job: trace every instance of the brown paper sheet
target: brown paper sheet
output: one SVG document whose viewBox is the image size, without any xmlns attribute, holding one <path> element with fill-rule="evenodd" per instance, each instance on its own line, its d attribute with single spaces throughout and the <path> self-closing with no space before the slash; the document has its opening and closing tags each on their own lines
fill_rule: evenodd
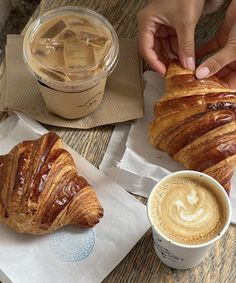
<svg viewBox="0 0 236 283">
<path fill-rule="evenodd" d="M 95 112 L 83 118 L 72 120 L 67 120 L 48 112 L 39 91 L 38 83 L 25 66 L 22 52 L 23 36 L 13 35 L 9 35 L 7 39 L 6 54 L 6 87 L 2 87 L 0 102 L 0 111 L 12 111 L 17 110 L 27 114 L 39 122 L 51 125 L 63 127 L 86 129 L 102 125 L 123 122 L 139 118 L 143 116 L 143 108 L 142 85 L 140 61 L 137 49 L 136 39 L 120 39 L 120 55 L 119 62 L 112 74 L 108 78 L 104 97 L 102 102 Z"/>
</svg>

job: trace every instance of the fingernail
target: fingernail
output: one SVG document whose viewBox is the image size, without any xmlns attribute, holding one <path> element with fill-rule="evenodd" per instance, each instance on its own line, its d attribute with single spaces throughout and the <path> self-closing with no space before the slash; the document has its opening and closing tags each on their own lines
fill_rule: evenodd
<svg viewBox="0 0 236 283">
<path fill-rule="evenodd" d="M 210 72 L 208 68 L 207 67 L 203 67 L 199 69 L 196 71 L 196 77 L 199 79 L 206 78 L 209 74 Z"/>
<path fill-rule="evenodd" d="M 195 69 L 195 61 L 193 57 L 188 57 L 186 60 L 186 64 L 188 69 L 194 71 Z"/>
</svg>

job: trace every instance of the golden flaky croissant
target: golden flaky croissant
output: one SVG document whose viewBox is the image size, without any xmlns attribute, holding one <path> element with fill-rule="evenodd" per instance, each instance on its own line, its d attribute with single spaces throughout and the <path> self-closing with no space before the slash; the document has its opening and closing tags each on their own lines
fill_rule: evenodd
<svg viewBox="0 0 236 283">
<path fill-rule="evenodd" d="M 183 164 L 186 168 L 199 171 L 204 172 L 212 176 L 222 184 L 229 194 L 231 179 L 236 161 L 236 125 L 235 121 L 236 101 L 236 91 L 226 88 L 222 82 L 215 76 L 202 80 L 197 80 L 191 71 L 182 68 L 178 62 L 169 65 L 166 80 L 166 94 L 154 105 L 155 118 L 149 129 L 149 137 L 151 142 L 158 149 L 166 152 L 175 160 Z"/>
<path fill-rule="evenodd" d="M 57 134 L 53 133 L 47 133 L 37 140 L 29 141 L 24 141 L 16 146 L 6 155 L 0 156 L 0 220 L 5 223 L 18 232 L 34 234 L 43 234 L 51 232 L 64 225 L 71 224 L 78 225 L 82 227 L 93 227 L 103 215 L 103 210 L 99 202 L 93 189 L 84 178 L 78 175 L 77 169 L 70 153 L 64 149 L 61 140 Z"/>
</svg>

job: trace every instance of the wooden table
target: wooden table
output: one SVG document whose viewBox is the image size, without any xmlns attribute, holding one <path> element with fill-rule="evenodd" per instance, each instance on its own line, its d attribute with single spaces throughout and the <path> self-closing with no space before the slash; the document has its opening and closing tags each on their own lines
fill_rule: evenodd
<svg viewBox="0 0 236 283">
<path fill-rule="evenodd" d="M 198 266 L 190 270 L 180 271 L 169 268 L 160 262 L 154 251 L 151 231 L 149 230 L 132 250 L 125 258 L 107 277 L 103 282 L 111 283 L 126 282 L 163 282 L 167 283 L 176 282 L 191 282 L 195 283 L 202 282 L 232 283 L 236 282 L 236 227 L 231 225 L 228 231 L 221 241 L 216 243 L 202 263 Z M 103 14 L 113 25 L 120 37 L 135 37 L 137 32 L 136 17 L 137 12 L 146 1 L 140 0 L 88 0 L 42 0 L 40 5 L 33 15 L 30 21 L 34 19 L 39 15 L 52 8 L 64 5 L 78 5 L 91 8 Z M 47 129 L 58 133 L 66 143 L 82 155 L 94 165 L 98 167 L 106 150 L 113 128 L 112 126 L 107 126 L 99 127 L 89 130 L 80 130 L 60 128 L 44 125 Z M 207 18 L 203 18 L 197 28 L 197 44 L 210 37 L 216 30 L 222 20 L 227 3 L 226 3 L 219 12 Z M 4 68 L 3 63 L 0 67 L 0 78 Z M 0 120 L 4 119 L 7 115 L 2 113 L 0 116 Z M 146 200 L 139 198 L 144 202 Z"/>
</svg>

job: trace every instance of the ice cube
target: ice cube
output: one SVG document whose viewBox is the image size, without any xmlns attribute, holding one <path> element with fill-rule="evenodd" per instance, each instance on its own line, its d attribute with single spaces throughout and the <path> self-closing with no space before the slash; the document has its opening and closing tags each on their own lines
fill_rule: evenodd
<svg viewBox="0 0 236 283">
<path fill-rule="evenodd" d="M 32 49 L 33 53 L 38 55 L 45 56 L 49 55 L 55 52 L 59 52 L 63 51 L 64 47 L 64 43 L 63 41 L 48 39 L 44 39 L 40 38 L 32 44 Z"/>
<path fill-rule="evenodd" d="M 95 62 L 93 48 L 89 46 L 85 43 L 81 41 L 74 40 L 72 41 L 65 41 L 64 44 L 64 52 L 65 66 L 72 69 L 80 67 L 84 67 L 89 65 L 93 65 Z"/>
<path fill-rule="evenodd" d="M 62 20 L 60 20 L 57 22 L 44 33 L 41 37 L 44 38 L 53 38 L 55 37 L 66 28 L 66 25 L 64 21 Z"/>
<path fill-rule="evenodd" d="M 69 29 L 73 31 L 77 34 L 82 31 L 85 32 L 95 33 L 96 35 L 97 29 L 88 19 L 82 18 L 77 18 L 73 17 L 71 18 L 66 18 L 65 21 L 68 26 Z"/>
<path fill-rule="evenodd" d="M 80 26 L 89 25 L 90 27 L 91 23 L 87 20 L 82 18 L 78 18 L 73 17 L 69 18 L 65 19 L 65 20 L 69 27 L 70 25 L 74 26 Z"/>
<path fill-rule="evenodd" d="M 44 47 L 48 52 L 49 53 L 57 51 L 63 51 L 64 46 L 64 42 L 62 40 L 58 40 L 50 39 L 46 38 L 48 39 L 39 39 L 38 42 L 38 46 Z"/>
<path fill-rule="evenodd" d="M 48 68 L 53 68 L 60 69 L 64 67 L 64 42 L 62 41 L 57 41 L 50 39 L 42 39 L 42 38 L 36 41 L 34 45 L 32 49 L 33 49 L 33 53 L 39 58 L 37 60 L 41 62 L 44 65 L 50 67 Z"/>
<path fill-rule="evenodd" d="M 62 72 L 49 70 L 47 69 L 42 68 L 40 69 L 41 71 L 42 72 L 51 78 L 55 80 L 63 82 L 66 81 L 66 77 L 64 73 Z"/>
<path fill-rule="evenodd" d="M 75 39 L 76 35 L 76 33 L 74 31 L 67 29 L 61 33 L 58 38 L 61 40 L 68 40 Z"/>
<path fill-rule="evenodd" d="M 105 37 L 90 33 L 86 32 L 80 32 L 78 35 L 78 39 L 85 42 L 89 45 L 95 47 L 105 47 L 105 46 L 109 39 Z"/>
</svg>

